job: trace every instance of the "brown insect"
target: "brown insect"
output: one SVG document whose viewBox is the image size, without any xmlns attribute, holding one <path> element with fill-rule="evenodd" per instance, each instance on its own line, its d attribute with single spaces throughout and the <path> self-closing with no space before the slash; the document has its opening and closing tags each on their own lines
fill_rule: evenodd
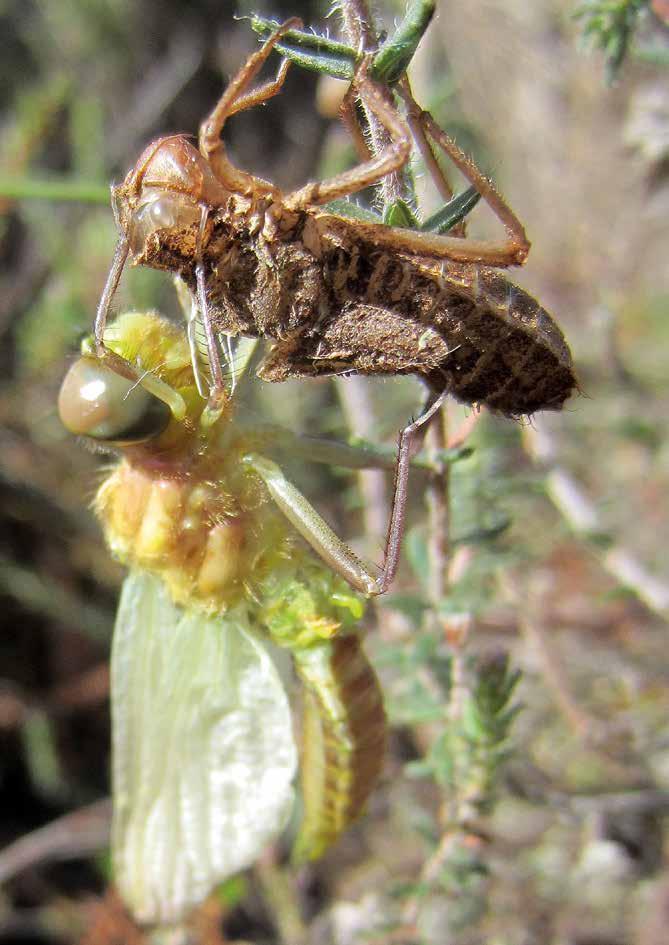
<svg viewBox="0 0 669 945">
<path fill-rule="evenodd" d="M 301 21 L 292 19 L 283 24 L 240 69 L 199 131 L 199 151 L 181 134 L 152 141 L 112 196 L 121 236 L 95 320 L 97 353 L 105 355 L 103 336 L 110 305 L 126 260 L 179 274 L 191 290 L 197 303 L 190 328 L 194 358 L 197 362 L 196 328 L 201 324 L 206 341 L 208 382 L 212 410 L 225 389 L 219 335 L 259 336 L 275 342 L 257 372 L 263 380 L 345 373 L 421 375 L 435 393 L 446 391 L 467 404 L 483 404 L 506 415 L 519 416 L 543 409 L 559 409 L 576 386 L 569 349 L 552 317 L 527 293 L 507 280 L 500 268 L 523 263 L 530 248 L 522 225 L 489 181 L 414 100 L 406 77 L 395 86 L 406 107 L 406 120 L 396 109 L 386 87 L 370 78 L 363 58 L 346 98 L 349 108 L 356 94 L 388 133 L 388 147 L 351 170 L 286 194 L 273 184 L 238 169 L 228 160 L 221 134 L 229 116 L 268 100 L 281 89 L 290 63 L 284 59 L 275 79 L 249 92 L 250 86 L 278 41 Z M 412 152 L 412 134 L 443 193 L 451 192 L 435 160 L 430 141 L 442 149 L 484 198 L 506 229 L 506 240 L 496 242 L 440 235 L 347 218 L 329 211 L 325 205 L 374 184 L 405 166 Z"/>
</svg>

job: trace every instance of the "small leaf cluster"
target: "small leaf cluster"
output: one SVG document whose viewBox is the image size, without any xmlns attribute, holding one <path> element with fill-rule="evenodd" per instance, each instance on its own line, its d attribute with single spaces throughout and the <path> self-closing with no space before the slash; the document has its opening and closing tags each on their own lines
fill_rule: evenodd
<svg viewBox="0 0 669 945">
<path fill-rule="evenodd" d="M 425 759 L 410 764 L 407 771 L 415 777 L 431 777 L 442 787 L 457 791 L 463 803 L 475 813 L 486 813 L 491 809 L 501 766 L 508 756 L 508 742 L 512 724 L 521 707 L 511 701 L 521 673 L 510 668 L 505 653 L 483 660 L 470 669 L 472 680 L 460 711 L 434 743 Z"/>
<path fill-rule="evenodd" d="M 410 642 L 394 646 L 386 645 L 377 657 L 376 664 L 392 667 L 399 680 L 385 701 L 393 724 L 415 725 L 443 722 L 451 687 L 451 657 L 439 635 L 433 631 L 422 631 L 413 635 Z M 412 595 L 392 595 L 392 608 L 406 614 L 416 625 L 420 624 L 426 605 Z"/>
<path fill-rule="evenodd" d="M 609 84 L 615 80 L 628 52 L 640 15 L 649 7 L 649 0 L 588 0 L 575 11 L 575 17 L 584 20 L 583 37 L 588 43 L 604 51 L 606 62 L 606 76 Z"/>
</svg>

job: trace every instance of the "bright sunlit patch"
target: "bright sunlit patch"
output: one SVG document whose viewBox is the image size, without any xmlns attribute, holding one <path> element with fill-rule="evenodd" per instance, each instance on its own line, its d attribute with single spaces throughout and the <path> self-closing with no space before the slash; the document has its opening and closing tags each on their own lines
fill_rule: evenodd
<svg viewBox="0 0 669 945">
<path fill-rule="evenodd" d="M 82 385 L 80 389 L 80 395 L 82 399 L 90 402 L 94 402 L 104 395 L 106 387 L 106 382 L 102 379 L 94 379 Z"/>
</svg>

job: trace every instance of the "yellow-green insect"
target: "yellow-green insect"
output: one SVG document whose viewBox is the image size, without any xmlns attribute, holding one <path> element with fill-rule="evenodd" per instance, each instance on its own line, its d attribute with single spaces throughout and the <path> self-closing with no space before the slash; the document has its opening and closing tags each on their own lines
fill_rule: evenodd
<svg viewBox="0 0 669 945">
<path fill-rule="evenodd" d="M 62 420 L 70 431 L 119 448 L 123 457 L 99 488 L 94 504 L 111 551 L 131 569 L 122 592 L 112 653 L 113 765 L 114 822 L 112 843 L 116 885 L 139 921 L 164 924 L 177 921 L 221 880 L 252 862 L 283 826 L 292 808 L 297 753 L 285 685 L 271 655 L 272 643 L 289 651 L 304 688 L 301 763 L 303 817 L 293 853 L 298 861 L 318 857 L 360 813 L 380 773 L 385 739 L 385 718 L 379 684 L 362 650 L 356 630 L 363 608 L 360 592 L 374 593 L 374 578 L 262 451 L 271 446 L 272 432 L 243 425 L 235 417 L 235 400 L 231 394 L 216 424 L 200 423 L 206 403 L 197 391 L 186 334 L 156 314 L 130 313 L 121 316 L 105 332 L 105 345 L 133 368 L 129 379 L 98 358 L 90 341 L 65 378 L 58 403 Z"/>
</svg>

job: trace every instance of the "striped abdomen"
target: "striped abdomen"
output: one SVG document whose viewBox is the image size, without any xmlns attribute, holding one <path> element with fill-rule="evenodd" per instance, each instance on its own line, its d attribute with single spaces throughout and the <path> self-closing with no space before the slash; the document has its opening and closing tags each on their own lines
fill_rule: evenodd
<svg viewBox="0 0 669 945">
<path fill-rule="evenodd" d="M 365 655 L 358 636 L 352 635 L 337 638 L 294 654 L 296 669 L 305 686 L 303 723 L 302 780 L 304 815 L 294 850 L 294 859 L 298 862 L 319 857 L 362 812 L 366 801 L 377 781 L 382 767 L 386 738 L 386 720 L 381 690 L 375 674 Z"/>
<path fill-rule="evenodd" d="M 326 253 L 322 261 L 324 292 L 313 324 L 283 344 L 281 335 L 264 329 L 264 334 L 279 339 L 258 370 L 264 380 L 278 381 L 293 377 L 356 372 L 369 375 L 417 374 L 425 378 L 436 393 L 446 390 L 463 403 L 484 405 L 510 416 L 529 415 L 540 409 L 560 409 L 577 386 L 568 345 L 554 319 L 526 291 L 510 282 L 502 272 L 482 265 L 451 262 L 443 263 L 380 251 L 361 243 Z"/>
</svg>

